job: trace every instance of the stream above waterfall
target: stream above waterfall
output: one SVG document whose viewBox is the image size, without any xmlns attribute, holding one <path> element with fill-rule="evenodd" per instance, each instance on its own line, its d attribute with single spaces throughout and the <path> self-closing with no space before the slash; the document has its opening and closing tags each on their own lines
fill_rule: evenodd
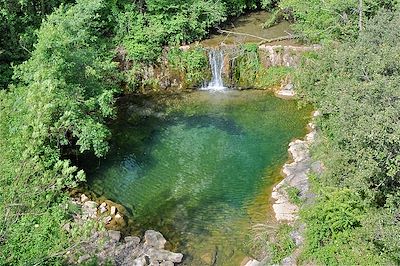
<svg viewBox="0 0 400 266">
<path fill-rule="evenodd" d="M 271 39 L 279 37 L 286 36 L 290 33 L 292 33 L 289 22 L 284 20 L 269 28 L 263 28 L 263 24 L 271 18 L 272 14 L 265 11 L 257 11 L 241 16 L 227 24 L 222 28 L 233 33 L 229 34 L 213 34 L 207 39 L 202 41 L 201 44 L 206 47 L 218 46 L 222 43 L 228 45 L 235 44 L 235 45 L 243 43 L 257 43 L 261 41 L 261 39 L 250 36 L 252 35 L 267 39 Z M 282 41 L 273 42 L 274 45 L 300 45 L 294 40 L 286 40 Z M 243 33 L 247 35 L 234 34 L 236 33 Z"/>
<path fill-rule="evenodd" d="M 88 158 L 84 162 L 89 179 L 88 185 L 92 191 L 122 204 L 130 211 L 134 226 L 132 233 L 141 234 L 144 230 L 151 229 L 157 230 L 164 234 L 176 250 L 185 254 L 184 265 L 207 265 L 210 256 L 217 261 L 215 265 L 239 265 L 245 256 L 254 255 L 251 243 L 253 226 L 267 221 L 273 218 L 269 200 L 272 187 L 280 177 L 279 170 L 288 157 L 287 146 L 292 139 L 304 136 L 306 132 L 305 126 L 309 118 L 310 108 L 298 109 L 295 101 L 283 101 L 264 91 L 247 91 L 227 90 L 222 92 L 197 91 L 186 93 L 151 96 L 135 96 L 125 97 L 119 101 L 119 112 L 118 117 L 111 126 L 113 135 L 110 152 L 105 159 L 99 160 Z"/>
</svg>

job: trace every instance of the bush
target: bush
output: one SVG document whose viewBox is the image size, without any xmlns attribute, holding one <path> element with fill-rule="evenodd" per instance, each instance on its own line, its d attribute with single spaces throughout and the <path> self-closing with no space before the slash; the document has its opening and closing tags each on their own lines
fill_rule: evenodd
<svg viewBox="0 0 400 266">
<path fill-rule="evenodd" d="M 205 49 L 200 47 L 196 47 L 184 51 L 178 48 L 173 48 L 167 53 L 168 64 L 171 68 L 179 73 L 184 75 L 184 80 L 185 86 L 190 87 L 195 87 L 200 85 L 210 78 L 211 73 L 210 72 L 208 60 L 207 53 Z"/>
<path fill-rule="evenodd" d="M 332 265 L 339 263 L 336 261 L 337 253 L 342 253 L 343 246 L 338 248 L 338 245 L 342 245 L 350 241 L 352 234 L 352 230 L 361 226 L 361 221 L 363 217 L 364 210 L 361 198 L 356 191 L 348 189 L 331 189 L 322 191 L 321 192 L 316 202 L 310 208 L 303 210 L 302 217 L 307 224 L 306 237 L 307 240 L 304 251 L 304 256 L 316 259 L 319 263 Z"/>
</svg>

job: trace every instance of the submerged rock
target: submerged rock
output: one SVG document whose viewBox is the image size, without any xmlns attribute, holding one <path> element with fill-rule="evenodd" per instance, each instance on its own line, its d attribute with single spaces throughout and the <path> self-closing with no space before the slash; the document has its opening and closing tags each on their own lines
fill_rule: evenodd
<svg viewBox="0 0 400 266">
<path fill-rule="evenodd" d="M 213 249 L 206 253 L 201 256 L 201 259 L 205 264 L 210 265 L 214 265 L 216 263 L 217 255 L 217 251 L 218 253 L 217 247 L 214 247 Z"/>
</svg>

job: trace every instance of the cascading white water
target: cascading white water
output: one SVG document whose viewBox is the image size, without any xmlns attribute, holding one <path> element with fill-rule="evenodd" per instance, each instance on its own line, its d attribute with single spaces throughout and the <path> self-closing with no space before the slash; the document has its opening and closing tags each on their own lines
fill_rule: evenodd
<svg viewBox="0 0 400 266">
<path fill-rule="evenodd" d="M 204 90 L 221 91 L 226 89 L 223 84 L 222 76 L 222 72 L 224 64 L 224 55 L 223 50 L 219 49 L 211 49 L 208 54 L 209 56 L 209 62 L 211 67 L 212 77 L 211 81 L 209 82 L 207 86 L 202 88 Z"/>
</svg>

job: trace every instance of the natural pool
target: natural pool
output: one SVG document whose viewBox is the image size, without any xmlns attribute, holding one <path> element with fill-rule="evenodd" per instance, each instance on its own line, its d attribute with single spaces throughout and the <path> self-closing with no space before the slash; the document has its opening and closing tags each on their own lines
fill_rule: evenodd
<svg viewBox="0 0 400 266">
<path fill-rule="evenodd" d="M 306 135 L 306 123 L 310 118 L 310 108 L 298 109 L 296 102 L 282 100 L 265 91 L 245 91 L 230 90 L 221 92 L 200 91 L 153 97 L 149 96 L 134 96 L 120 100 L 119 117 L 111 126 L 113 131 L 110 154 L 103 160 L 90 160 L 86 162 L 90 188 L 97 193 L 120 203 L 132 211 L 135 234 L 147 229 L 159 230 L 169 240 L 174 248 L 185 255 L 184 265 L 206 265 L 216 259 L 215 265 L 239 265 L 245 256 L 253 254 L 251 243 L 252 226 L 272 218 L 269 199 L 272 187 L 279 177 L 279 169 L 288 158 L 287 147 L 291 140 Z"/>
</svg>

